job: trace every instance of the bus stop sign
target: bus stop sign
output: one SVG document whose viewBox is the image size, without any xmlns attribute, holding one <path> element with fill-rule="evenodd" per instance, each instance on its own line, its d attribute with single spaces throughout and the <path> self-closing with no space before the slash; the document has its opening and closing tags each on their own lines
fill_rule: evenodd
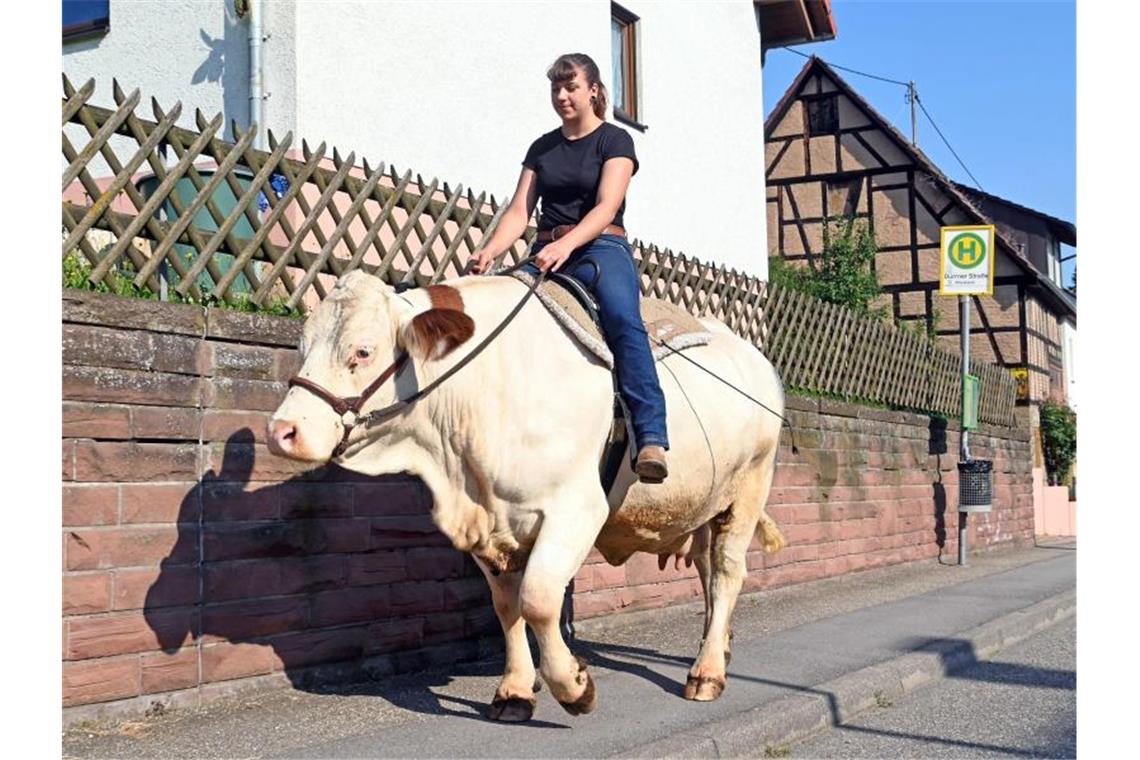
<svg viewBox="0 0 1140 760">
<path fill-rule="evenodd" d="M 944 295 L 992 295 L 993 287 L 994 251 L 995 234 L 993 225 L 977 225 L 973 226 L 950 226 L 941 228 L 940 285 L 939 294 Z"/>
</svg>

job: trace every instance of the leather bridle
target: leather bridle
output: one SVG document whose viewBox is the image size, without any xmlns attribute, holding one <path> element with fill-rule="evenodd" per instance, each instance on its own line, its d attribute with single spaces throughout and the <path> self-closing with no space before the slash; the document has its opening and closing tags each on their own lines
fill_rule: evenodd
<svg viewBox="0 0 1140 760">
<path fill-rule="evenodd" d="M 421 396 L 421 392 L 408 399 L 402 400 L 363 416 L 359 415 L 362 407 L 388 379 L 400 371 L 410 357 L 407 351 L 403 351 L 359 396 L 343 398 L 337 396 L 313 381 L 296 375 L 287 382 L 289 387 L 300 387 L 312 393 L 330 405 L 334 411 L 341 419 L 344 429 L 343 437 L 332 453 L 332 458 L 339 457 L 346 450 L 351 432 L 359 424 L 364 423 L 366 427 L 375 420 L 403 409 Z"/>
</svg>

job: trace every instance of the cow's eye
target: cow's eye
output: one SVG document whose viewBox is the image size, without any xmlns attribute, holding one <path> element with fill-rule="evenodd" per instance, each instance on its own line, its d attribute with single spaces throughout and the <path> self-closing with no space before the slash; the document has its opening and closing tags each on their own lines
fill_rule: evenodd
<svg viewBox="0 0 1140 760">
<path fill-rule="evenodd" d="M 370 358 L 372 354 L 372 349 L 367 347 L 356 348 L 354 355 L 354 359 L 362 361 Z"/>
</svg>

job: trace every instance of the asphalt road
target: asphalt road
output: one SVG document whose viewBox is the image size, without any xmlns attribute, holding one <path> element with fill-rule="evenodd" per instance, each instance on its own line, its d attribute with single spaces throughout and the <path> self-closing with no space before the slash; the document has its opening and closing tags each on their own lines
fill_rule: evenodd
<svg viewBox="0 0 1140 760">
<path fill-rule="evenodd" d="M 970 758 L 990 757 L 1036 758 L 1074 758 L 1076 754 L 1076 617 L 1071 617 L 984 661 L 978 662 L 892 704 L 885 704 L 848 722 L 789 748 L 791 758 Z"/>
</svg>

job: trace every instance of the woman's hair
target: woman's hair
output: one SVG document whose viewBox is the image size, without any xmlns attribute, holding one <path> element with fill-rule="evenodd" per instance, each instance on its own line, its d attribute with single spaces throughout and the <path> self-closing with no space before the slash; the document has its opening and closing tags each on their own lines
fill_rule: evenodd
<svg viewBox="0 0 1140 760">
<path fill-rule="evenodd" d="M 592 104 L 594 113 L 600 118 L 604 120 L 608 102 L 608 95 L 606 87 L 601 81 L 599 70 L 596 64 L 590 56 L 582 53 L 562 54 L 548 69 L 546 73 L 549 80 L 553 83 L 560 83 L 572 79 L 576 68 L 582 70 L 588 85 L 598 85 L 598 93 Z"/>
</svg>

